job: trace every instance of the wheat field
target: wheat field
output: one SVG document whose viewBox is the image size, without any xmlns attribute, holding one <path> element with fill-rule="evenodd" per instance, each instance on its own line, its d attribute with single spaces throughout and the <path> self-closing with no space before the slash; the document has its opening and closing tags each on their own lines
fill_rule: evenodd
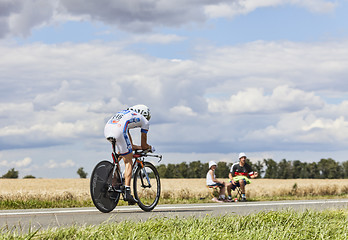
<svg viewBox="0 0 348 240">
<path fill-rule="evenodd" d="M 329 179 L 331 180 L 322 179 L 252 179 L 250 184 L 246 185 L 246 194 L 248 198 L 269 198 L 283 196 L 296 196 L 300 197 L 309 196 L 334 195 L 348 195 L 348 179 Z M 196 197 L 206 197 L 211 190 L 207 189 L 205 183 L 205 179 L 163 179 L 163 183 L 162 194 L 165 199 L 168 195 L 173 198 L 185 198 L 185 196 Z M 223 182 L 227 183 L 227 179 L 218 179 Z"/>
<path fill-rule="evenodd" d="M 73 199 L 79 201 L 86 201 L 90 200 L 89 179 L 0 179 L 0 200 L 9 199 L 17 199 L 24 200 L 33 198 L 41 200 L 52 200 L 56 201 Z M 248 198 L 266 198 L 270 199 L 282 196 L 295 196 L 299 197 L 329 195 L 332 196 L 341 196 L 348 195 L 348 179 L 290 179 L 286 180 L 280 179 L 253 179 L 251 184 L 247 185 L 246 192 Z M 210 191 L 205 184 L 205 179 L 161 179 L 162 192 L 161 199 L 179 199 L 202 198 L 206 198 L 210 196 Z M 226 182 L 228 179 L 219 179 Z"/>
</svg>

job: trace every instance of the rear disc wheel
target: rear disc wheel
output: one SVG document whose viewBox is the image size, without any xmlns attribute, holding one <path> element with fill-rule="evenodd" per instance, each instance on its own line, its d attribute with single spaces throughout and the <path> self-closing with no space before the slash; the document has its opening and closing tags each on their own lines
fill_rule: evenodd
<svg viewBox="0 0 348 240">
<path fill-rule="evenodd" d="M 92 173 L 90 180 L 90 191 L 92 200 L 97 209 L 102 212 L 106 213 L 110 212 L 116 207 L 120 197 L 120 193 L 115 191 L 112 187 L 112 175 L 114 164 L 108 161 L 102 161 L 97 164 Z"/>
</svg>

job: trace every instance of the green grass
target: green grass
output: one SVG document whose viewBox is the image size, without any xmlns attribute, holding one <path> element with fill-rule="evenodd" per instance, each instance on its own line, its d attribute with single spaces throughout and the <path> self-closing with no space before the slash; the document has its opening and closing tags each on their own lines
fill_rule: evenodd
<svg viewBox="0 0 348 240">
<path fill-rule="evenodd" d="M 67 228 L 57 228 L 39 231 L 37 232 L 17 233 L 8 229 L 2 229 L 1 239 L 341 239 L 348 239 L 348 209 L 340 210 L 312 211 L 308 210 L 300 212 L 289 210 L 280 211 L 262 212 L 245 216 L 233 215 L 228 215 L 220 217 L 215 217 L 207 216 L 203 218 L 180 218 L 168 219 L 164 218 L 156 219 L 152 219 L 142 222 L 125 221 L 120 223 L 108 223 L 95 226 L 74 226 Z"/>
<path fill-rule="evenodd" d="M 38 199 L 32 198 L 34 199 L 19 200 L 21 199 L 10 199 L 0 200 L 0 210 L 21 209 L 30 209 L 53 208 L 64 208 L 85 207 L 94 207 L 92 200 L 78 200 L 74 199 L 70 200 L 61 200 L 57 201 Z M 159 204 L 185 204 L 200 203 L 204 203 L 213 202 L 208 198 L 202 199 L 196 198 L 192 198 L 188 199 L 160 199 Z M 120 199 L 117 206 L 123 206 L 128 205 L 128 203 Z"/>
<path fill-rule="evenodd" d="M 61 208 L 82 207 L 92 207 L 93 205 L 92 201 L 90 200 L 83 201 L 73 200 L 64 200 L 56 201 L 37 199 L 33 198 L 35 199 L 20 200 L 16 199 L 11 199 L 1 200 L 0 203 L 0 209 L 4 210 L 5 209 L 29 209 L 48 208 Z"/>
</svg>

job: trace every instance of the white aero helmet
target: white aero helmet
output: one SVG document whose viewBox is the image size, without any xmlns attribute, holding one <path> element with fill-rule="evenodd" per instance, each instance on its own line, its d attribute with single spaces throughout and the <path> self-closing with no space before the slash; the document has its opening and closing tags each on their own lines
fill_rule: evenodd
<svg viewBox="0 0 348 240">
<path fill-rule="evenodd" d="M 135 105 L 131 107 L 128 108 L 128 110 L 132 110 L 141 114 L 149 121 L 151 117 L 150 109 L 145 105 L 139 104 L 140 105 Z"/>
<path fill-rule="evenodd" d="M 212 166 L 216 165 L 214 166 L 217 166 L 216 162 L 212 161 L 210 161 L 209 164 L 209 170 Z"/>
<path fill-rule="evenodd" d="M 239 159 L 243 157 L 246 157 L 246 154 L 243 152 L 242 151 L 239 155 Z"/>
</svg>

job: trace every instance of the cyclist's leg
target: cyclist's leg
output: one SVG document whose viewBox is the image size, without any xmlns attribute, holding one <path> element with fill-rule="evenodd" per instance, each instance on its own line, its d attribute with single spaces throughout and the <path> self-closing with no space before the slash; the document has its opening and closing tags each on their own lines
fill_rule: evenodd
<svg viewBox="0 0 348 240">
<path fill-rule="evenodd" d="M 121 157 L 124 161 L 125 165 L 125 172 L 124 176 L 125 180 L 125 186 L 127 186 L 129 187 L 131 183 L 132 171 L 132 166 L 133 160 L 132 162 L 133 154 L 131 153 L 129 153 L 125 155 L 121 155 Z"/>
<path fill-rule="evenodd" d="M 131 194 L 131 190 L 130 186 L 132 174 L 132 158 L 133 154 L 131 153 L 125 155 L 121 155 L 121 157 L 124 161 L 125 165 L 125 171 L 124 175 L 125 181 L 125 195 L 124 200 L 129 202 L 129 204 L 134 204 L 137 202 Z"/>
<path fill-rule="evenodd" d="M 120 156 L 124 161 L 125 165 L 125 172 L 124 176 L 125 180 L 125 196 L 124 200 L 128 201 L 130 205 L 131 204 L 135 204 L 137 202 L 136 201 L 131 194 L 130 183 L 131 185 L 132 169 L 132 165 L 133 161 L 132 160 L 133 156 L 132 149 L 132 145 L 130 141 L 127 133 L 125 133 L 117 139 L 117 147 L 121 153 Z"/>
</svg>

